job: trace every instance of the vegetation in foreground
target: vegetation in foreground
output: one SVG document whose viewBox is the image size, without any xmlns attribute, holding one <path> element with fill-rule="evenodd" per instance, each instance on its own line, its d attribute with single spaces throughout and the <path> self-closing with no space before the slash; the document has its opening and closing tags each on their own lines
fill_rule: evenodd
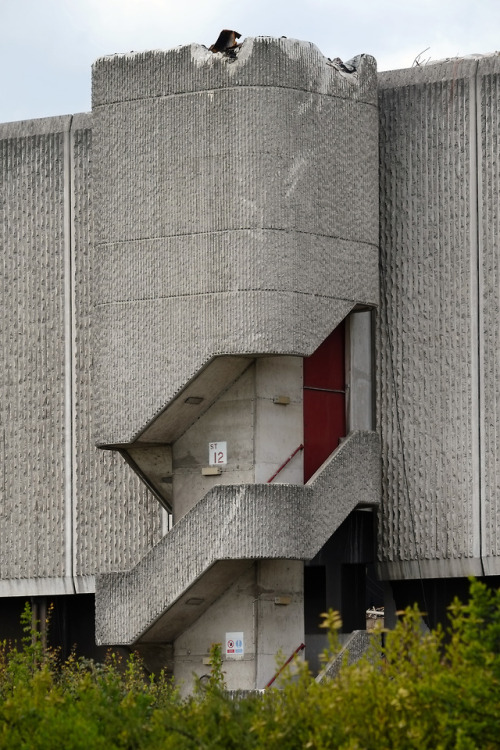
<svg viewBox="0 0 500 750">
<path fill-rule="evenodd" d="M 356 665 L 344 666 L 336 678 L 318 685 L 303 664 L 296 664 L 294 676 L 286 675 L 279 688 L 235 699 L 225 693 L 220 646 L 213 647 L 211 680 L 190 699 L 182 699 L 169 679 L 162 674 L 147 682 L 139 661 L 132 656 L 123 669 L 112 655 L 104 665 L 71 658 L 60 665 L 56 653 L 44 649 L 38 635 L 31 630 L 31 614 L 26 611 L 23 622 L 26 636 L 23 648 L 18 649 L 3 643 L 0 648 L 0 747 L 18 750 L 146 748 L 171 748 L 236 749 L 340 748 L 347 750 L 402 748 L 466 750 L 500 748 L 500 591 L 492 591 L 480 583 L 472 580 L 468 604 L 455 601 L 450 610 L 450 624 L 446 631 L 423 632 L 418 611 L 407 609 L 395 630 L 385 633 L 385 646 L 380 649 L 380 638 L 374 638 L 374 651 Z M 329 630 L 332 650 L 336 648 L 337 616 L 329 612 L 324 621 Z"/>
</svg>

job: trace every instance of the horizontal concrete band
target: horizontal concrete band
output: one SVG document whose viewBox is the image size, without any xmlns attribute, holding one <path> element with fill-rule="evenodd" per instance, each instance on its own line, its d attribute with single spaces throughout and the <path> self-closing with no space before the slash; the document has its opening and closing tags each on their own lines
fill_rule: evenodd
<svg viewBox="0 0 500 750">
<path fill-rule="evenodd" d="M 72 115 L 65 115 L 4 123 L 0 123 L 0 140 L 11 139 L 29 138 L 34 136 L 47 135 L 53 135 L 65 132 L 69 130 L 88 129 L 92 127 L 92 117 L 91 113 L 80 113 Z"/>
<path fill-rule="evenodd" d="M 95 576 L 75 576 L 74 578 L 64 577 L 31 578 L 29 579 L 8 579 L 0 581 L 0 597 L 12 597 L 53 596 L 75 594 L 93 593 L 95 590 Z"/>
<path fill-rule="evenodd" d="M 99 643 L 130 644 L 147 637 L 147 631 L 196 583 L 196 597 L 210 596 L 210 583 L 203 593 L 203 578 L 218 561 L 237 561 L 259 559 L 311 559 L 357 505 L 378 505 L 380 485 L 379 439 L 377 433 L 352 432 L 306 486 L 288 485 L 244 485 L 215 487 L 190 511 L 134 569 L 127 573 L 102 575 L 97 578 L 96 597 L 96 638 Z M 236 565 L 234 576 L 241 574 L 240 566 Z"/>
<path fill-rule="evenodd" d="M 381 580 L 395 580 L 463 577 L 473 576 L 477 577 L 485 574 L 481 559 L 475 558 L 463 559 L 429 560 L 420 560 L 402 561 L 387 563 L 378 563 L 377 568 L 378 575 Z"/>
<path fill-rule="evenodd" d="M 95 300 L 97 305 L 109 303 L 128 303 L 141 300 L 208 294 L 245 293 L 264 291 L 300 294 L 312 294 L 331 298 L 350 299 L 375 306 L 378 302 L 378 246 L 337 238 L 306 234 L 288 229 L 258 229 L 234 229 L 200 234 L 137 240 L 96 247 L 96 260 L 99 271 L 96 280 Z"/>
<path fill-rule="evenodd" d="M 491 55 L 475 54 L 465 57 L 439 61 L 429 65 L 412 67 L 407 69 L 382 72 L 378 74 L 378 90 L 415 86 L 423 87 L 427 86 L 432 87 L 436 85 L 445 84 L 468 78 L 476 78 L 480 80 L 483 76 L 499 74 L 500 70 L 500 61 L 498 53 Z"/>
<path fill-rule="evenodd" d="M 495 576 L 500 576 L 500 558 L 492 556 L 487 556 L 479 558 L 464 558 L 433 560 L 426 559 L 422 560 L 412 560 L 392 562 L 380 562 L 377 566 L 379 577 L 383 580 L 400 580 L 426 578 L 445 578 Z"/>
</svg>

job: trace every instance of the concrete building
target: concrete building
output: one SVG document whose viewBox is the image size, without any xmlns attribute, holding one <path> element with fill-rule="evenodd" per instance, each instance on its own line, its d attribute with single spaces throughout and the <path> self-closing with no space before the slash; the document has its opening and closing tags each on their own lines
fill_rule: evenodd
<svg viewBox="0 0 500 750">
<path fill-rule="evenodd" d="M 189 690 L 193 674 L 205 675 L 210 644 L 222 642 L 229 688 L 263 688 L 274 675 L 277 651 L 289 655 L 304 643 L 313 668 L 324 643 L 318 617 L 328 606 L 341 610 L 345 634 L 364 627 L 366 607 L 420 601 L 434 622 L 471 573 L 496 584 L 500 573 L 498 530 L 497 403 L 499 288 L 497 281 L 498 56 L 451 61 L 377 76 L 372 57 L 361 55 L 349 67 L 327 59 L 310 43 L 264 37 L 247 40 L 229 55 L 197 46 L 102 58 L 93 65 L 93 113 L 0 125 L 2 185 L 2 314 L 0 554 L 1 636 L 15 634 L 19 613 L 27 596 L 43 621 L 48 601 L 55 602 L 51 637 L 68 650 L 75 641 L 85 653 L 97 655 L 104 645 L 140 650 L 151 670 L 165 665 Z"/>
</svg>

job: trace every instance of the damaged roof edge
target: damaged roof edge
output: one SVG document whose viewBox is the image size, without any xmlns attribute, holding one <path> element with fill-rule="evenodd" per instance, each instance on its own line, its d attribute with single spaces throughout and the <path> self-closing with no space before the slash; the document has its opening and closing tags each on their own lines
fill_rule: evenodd
<svg viewBox="0 0 500 750">
<path fill-rule="evenodd" d="M 255 43 L 277 43 L 281 50 L 293 59 L 297 59 L 312 52 L 342 72 L 352 73 L 356 72 L 363 58 L 374 58 L 370 54 L 362 53 L 356 55 L 345 62 L 338 57 L 332 59 L 325 56 L 314 43 L 287 37 L 275 37 L 263 35 L 252 37 L 247 37 L 241 42 L 235 41 L 243 36 L 238 32 L 229 30 L 223 30 L 215 43 L 208 47 L 201 43 L 195 42 L 170 48 L 113 53 L 101 56 L 94 61 L 93 68 L 101 63 L 113 61 L 141 59 L 147 56 L 161 56 L 171 53 L 180 53 L 187 49 L 191 50 L 191 55 L 196 62 L 206 62 L 215 57 L 219 59 L 226 57 L 234 59 L 236 54 L 240 58 L 242 53 L 251 52 Z M 243 54 L 243 58 L 250 55 Z"/>
<path fill-rule="evenodd" d="M 338 59 L 330 60 L 313 43 L 286 38 L 261 37 L 247 37 L 241 44 L 225 52 L 212 52 L 205 46 L 193 43 L 165 51 L 158 50 L 99 58 L 92 67 L 92 104 L 94 110 L 101 105 L 232 87 L 262 87 L 291 88 L 350 99 L 376 106 L 377 71 L 375 58 L 366 54 L 359 54 L 345 64 Z"/>
</svg>

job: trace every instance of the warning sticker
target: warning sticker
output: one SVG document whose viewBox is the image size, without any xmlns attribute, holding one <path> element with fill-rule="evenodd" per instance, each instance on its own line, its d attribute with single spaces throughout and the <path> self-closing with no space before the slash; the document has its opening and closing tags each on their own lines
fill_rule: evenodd
<svg viewBox="0 0 500 750">
<path fill-rule="evenodd" d="M 244 636 L 243 632 L 227 632 L 225 641 L 226 647 L 226 657 L 242 657 L 244 654 Z"/>
</svg>

